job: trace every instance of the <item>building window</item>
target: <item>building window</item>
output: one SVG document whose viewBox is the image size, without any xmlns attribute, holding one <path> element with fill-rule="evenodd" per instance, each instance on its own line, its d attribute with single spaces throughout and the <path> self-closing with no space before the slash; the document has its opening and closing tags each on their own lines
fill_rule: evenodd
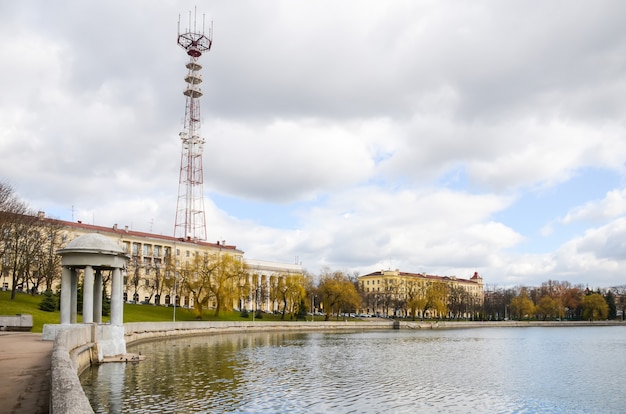
<svg viewBox="0 0 626 414">
<path fill-rule="evenodd" d="M 133 243 L 132 248 L 132 254 L 134 255 L 138 255 L 139 253 L 139 243 Z"/>
<path fill-rule="evenodd" d="M 150 245 L 146 244 L 144 244 L 143 247 L 143 255 L 145 256 L 149 256 L 150 254 Z"/>
<path fill-rule="evenodd" d="M 190 256 L 190 252 L 188 251 L 186 251 L 186 257 L 189 257 Z"/>
<path fill-rule="evenodd" d="M 154 256 L 156 257 L 160 257 L 161 255 L 161 246 L 155 245 L 153 249 L 154 251 Z"/>
<path fill-rule="evenodd" d="M 176 256 L 180 256 L 180 249 L 176 249 Z"/>
</svg>

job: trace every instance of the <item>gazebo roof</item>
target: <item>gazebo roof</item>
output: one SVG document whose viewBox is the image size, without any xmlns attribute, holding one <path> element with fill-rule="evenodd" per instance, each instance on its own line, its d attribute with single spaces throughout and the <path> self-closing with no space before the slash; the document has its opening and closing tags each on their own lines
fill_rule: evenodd
<svg viewBox="0 0 626 414">
<path fill-rule="evenodd" d="M 117 255 L 125 253 L 119 245 L 109 238 L 97 233 L 89 233 L 80 236 L 70 241 L 65 248 L 59 250 L 59 254 L 63 255 L 64 253 L 77 252 L 90 252 L 102 254 L 110 254 Z"/>
<path fill-rule="evenodd" d="M 119 245 L 113 240 L 103 235 L 95 233 L 90 233 L 79 236 L 68 243 L 65 248 L 56 251 L 62 258 L 62 265 L 75 268 L 84 268 L 87 266 L 91 266 L 97 269 L 103 269 L 124 268 L 126 264 L 128 257 Z"/>
</svg>

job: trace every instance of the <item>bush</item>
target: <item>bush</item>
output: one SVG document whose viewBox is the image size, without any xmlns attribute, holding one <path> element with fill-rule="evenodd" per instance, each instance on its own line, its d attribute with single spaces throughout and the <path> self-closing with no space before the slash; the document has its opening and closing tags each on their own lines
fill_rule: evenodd
<svg viewBox="0 0 626 414">
<path fill-rule="evenodd" d="M 296 320 L 306 320 L 307 312 L 306 304 L 305 303 L 303 299 L 301 299 L 301 300 L 298 307 L 296 316 Z"/>
<path fill-rule="evenodd" d="M 240 313 L 240 316 L 243 318 L 249 318 L 249 313 L 247 309 L 242 309 Z"/>
<path fill-rule="evenodd" d="M 39 309 L 43 311 L 49 312 L 53 312 L 57 310 L 57 299 L 51 290 L 46 290 L 43 295 L 43 298 L 39 304 Z"/>
</svg>

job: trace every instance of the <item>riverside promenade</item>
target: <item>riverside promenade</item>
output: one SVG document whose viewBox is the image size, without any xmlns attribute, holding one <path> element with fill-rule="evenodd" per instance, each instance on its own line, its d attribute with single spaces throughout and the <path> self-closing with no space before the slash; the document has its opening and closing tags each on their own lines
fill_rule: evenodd
<svg viewBox="0 0 626 414">
<path fill-rule="evenodd" d="M 50 381 L 51 355 L 54 343 L 50 341 L 42 341 L 41 334 L 26 332 L 0 332 L 0 414 L 40 414 L 49 412 L 50 396 Z"/>
</svg>

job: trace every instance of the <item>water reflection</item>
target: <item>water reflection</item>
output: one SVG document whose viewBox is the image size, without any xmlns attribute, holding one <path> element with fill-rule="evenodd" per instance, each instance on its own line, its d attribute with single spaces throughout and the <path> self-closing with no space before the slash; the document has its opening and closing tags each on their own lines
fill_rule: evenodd
<svg viewBox="0 0 626 414">
<path fill-rule="evenodd" d="M 81 379 L 95 411 L 103 413 L 142 413 L 146 412 L 195 413 L 233 412 L 301 413 L 508 412 L 620 412 L 625 402 L 616 380 L 626 367 L 621 356 L 626 344 L 625 327 L 598 327 L 594 328 L 497 328 L 439 331 L 387 331 L 340 333 L 277 333 L 233 334 L 165 340 L 136 346 L 131 350 L 149 356 L 144 362 L 132 364 L 107 364 L 86 372 Z"/>
</svg>

